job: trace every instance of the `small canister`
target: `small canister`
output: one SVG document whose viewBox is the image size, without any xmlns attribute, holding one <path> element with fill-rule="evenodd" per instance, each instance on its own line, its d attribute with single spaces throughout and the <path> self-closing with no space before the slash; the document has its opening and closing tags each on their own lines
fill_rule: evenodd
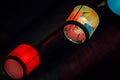
<svg viewBox="0 0 120 80">
<path fill-rule="evenodd" d="M 90 38 L 98 26 L 100 21 L 98 13 L 92 8 L 88 6 L 84 5 L 79 5 L 75 7 L 69 17 L 68 17 L 64 26 L 64 31 L 63 29 L 65 37 L 70 41 L 74 43 L 79 44 L 83 43 Z"/>
<path fill-rule="evenodd" d="M 27 75 L 39 65 L 40 61 L 40 57 L 37 50 L 30 45 L 26 44 L 22 44 L 18 46 L 9 54 L 4 62 L 4 66 L 3 64 L 4 70 L 8 75 L 9 76 L 13 79 L 20 79 Z"/>
</svg>

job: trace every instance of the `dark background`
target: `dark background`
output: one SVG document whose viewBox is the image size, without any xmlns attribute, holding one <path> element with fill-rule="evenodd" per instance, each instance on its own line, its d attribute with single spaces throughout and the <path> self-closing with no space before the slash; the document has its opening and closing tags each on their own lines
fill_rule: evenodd
<svg viewBox="0 0 120 80">
<path fill-rule="evenodd" d="M 28 76 L 24 79 L 27 80 L 76 80 L 97 79 L 95 80 L 102 79 L 120 79 L 119 77 L 120 73 L 120 38 L 120 17 L 114 14 L 110 11 L 105 10 L 107 11 L 102 11 L 100 15 L 102 16 L 100 26 L 99 26 L 90 40 L 84 44 L 74 48 L 75 49 L 69 49 L 69 48 L 63 51 L 58 51 L 57 53 L 53 53 L 44 64 L 41 65 L 36 69 Z M 33 0 L 29 1 L 21 0 L 20 1 L 16 0 L 17 1 L 7 1 L 1 2 L 2 7 L 1 5 L 0 10 L 1 10 L 0 21 L 0 65 L 1 69 L 0 76 L 0 80 L 10 80 L 2 71 L 2 63 L 6 55 L 14 48 L 21 43 L 27 43 L 36 45 L 37 44 L 43 40 L 53 32 L 63 25 L 66 19 L 69 15 L 74 7 L 79 4 L 88 3 L 86 2 L 92 3 L 93 0 L 89 0 L 85 2 L 81 0 Z M 100 2 L 97 1 L 93 4 L 95 5 Z M 104 15 L 101 14 L 103 13 Z"/>
</svg>

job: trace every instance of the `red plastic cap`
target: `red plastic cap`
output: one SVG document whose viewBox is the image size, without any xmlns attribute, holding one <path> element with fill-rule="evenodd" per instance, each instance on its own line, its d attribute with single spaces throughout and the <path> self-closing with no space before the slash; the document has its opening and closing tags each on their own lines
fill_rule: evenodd
<svg viewBox="0 0 120 80">
<path fill-rule="evenodd" d="M 7 59 L 9 60 L 6 60 L 4 64 L 4 68 L 7 74 L 13 78 L 16 79 L 21 79 L 19 78 L 23 77 L 24 73 L 24 71 L 21 65 L 16 61 L 12 59 Z"/>
<path fill-rule="evenodd" d="M 36 49 L 31 46 L 31 45 L 26 44 L 22 44 L 20 45 L 13 50 L 7 57 L 8 59 L 7 58 L 5 62 L 4 63 L 4 69 L 7 74 L 12 78 L 15 79 L 19 79 L 23 77 L 23 75 L 27 75 L 39 65 L 40 61 L 40 57 Z M 14 69 L 15 68 L 17 69 Z"/>
</svg>

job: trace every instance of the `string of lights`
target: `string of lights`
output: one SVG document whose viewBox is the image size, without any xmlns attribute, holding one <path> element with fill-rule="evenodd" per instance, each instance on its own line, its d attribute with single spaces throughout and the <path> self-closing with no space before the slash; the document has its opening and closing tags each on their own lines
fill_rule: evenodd
<svg viewBox="0 0 120 80">
<path fill-rule="evenodd" d="M 66 20 L 64 25 L 58 30 L 54 32 L 48 38 L 47 37 L 45 41 L 41 42 L 37 45 L 32 46 L 31 44 L 21 44 L 17 46 L 14 50 L 10 52 L 3 63 L 4 72 L 13 79 L 21 79 L 30 74 L 36 67 L 42 63 L 42 60 L 44 63 L 44 59 L 47 58 L 47 55 L 52 53 L 56 50 L 58 50 L 63 47 L 74 46 L 85 43 L 87 41 L 90 39 L 94 32 L 96 30 L 100 23 L 100 19 L 99 14 L 94 8 L 86 4 L 84 4 L 88 2 L 84 0 L 82 0 L 81 3 L 81 5 L 76 6 L 73 10 L 72 12 Z M 112 0 L 106 0 L 108 1 L 103 1 L 103 2 L 97 5 L 96 9 L 97 9 L 104 6 L 107 3 L 108 6 L 112 12 L 118 15 L 120 15 L 120 4 L 119 0 L 114 1 L 114 4 Z M 94 4 L 93 2 L 92 4 Z"/>
</svg>

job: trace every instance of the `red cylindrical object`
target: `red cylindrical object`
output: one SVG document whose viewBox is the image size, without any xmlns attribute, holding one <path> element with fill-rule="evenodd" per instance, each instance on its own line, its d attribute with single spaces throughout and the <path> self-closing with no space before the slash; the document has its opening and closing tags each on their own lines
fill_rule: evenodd
<svg viewBox="0 0 120 80">
<path fill-rule="evenodd" d="M 39 65 L 40 61 L 40 57 L 37 50 L 30 45 L 26 44 L 22 44 L 20 45 L 13 50 L 7 57 L 5 61 L 3 66 L 4 68 L 4 70 L 11 78 L 16 79 L 20 79 L 27 75 L 34 69 Z"/>
</svg>

